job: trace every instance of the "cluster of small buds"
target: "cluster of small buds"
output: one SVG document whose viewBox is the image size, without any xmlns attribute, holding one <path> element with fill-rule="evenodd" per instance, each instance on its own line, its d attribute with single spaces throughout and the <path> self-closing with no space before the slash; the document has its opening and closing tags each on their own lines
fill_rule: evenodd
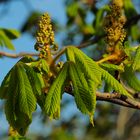
<svg viewBox="0 0 140 140">
<path fill-rule="evenodd" d="M 50 16 L 49 17 L 48 13 L 44 13 L 46 14 L 43 14 L 43 17 L 42 15 L 38 23 L 38 28 L 39 28 L 37 33 L 37 37 L 36 38 L 38 43 L 43 45 L 44 46 L 50 44 L 48 45 L 53 45 L 54 43 L 54 32 L 53 32 L 51 23 Z"/>
<path fill-rule="evenodd" d="M 114 50 L 116 45 L 119 43 L 121 46 L 123 42 L 126 37 L 126 32 L 123 27 L 126 21 L 125 17 L 122 14 L 122 9 L 123 5 L 117 2 L 120 2 L 115 0 L 111 3 L 110 7 L 111 11 L 105 18 L 104 23 L 104 29 L 107 35 L 105 40 L 106 40 L 107 45 L 108 43 L 108 48 L 113 48 L 108 50 L 112 51 Z"/>
<path fill-rule="evenodd" d="M 49 47 L 55 46 L 54 39 L 54 33 L 52 29 L 51 20 L 49 15 L 47 14 L 49 13 L 44 13 L 46 14 L 43 14 L 40 18 L 38 22 L 38 30 L 36 35 L 36 39 L 37 41 L 35 45 L 35 49 L 38 51 L 40 51 L 40 56 L 38 57 L 43 58 L 47 58 L 49 54 L 50 56 L 51 54 L 50 52 L 51 48 Z"/>
</svg>

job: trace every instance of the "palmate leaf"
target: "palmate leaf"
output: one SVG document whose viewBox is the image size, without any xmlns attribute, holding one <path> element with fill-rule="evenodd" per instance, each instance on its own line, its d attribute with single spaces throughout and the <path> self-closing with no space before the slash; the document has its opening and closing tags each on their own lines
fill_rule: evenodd
<svg viewBox="0 0 140 140">
<path fill-rule="evenodd" d="M 77 67 L 75 63 L 71 62 L 70 64 L 69 71 L 70 78 L 72 81 L 73 86 L 74 90 L 74 95 L 77 106 L 81 112 L 86 114 L 90 115 L 90 118 L 93 118 L 92 116 L 93 116 L 95 110 L 96 102 L 96 97 L 95 90 L 96 92 L 96 87 L 95 83 L 91 80 L 90 79 L 86 80 L 86 77 L 82 71 Z M 94 120 L 90 119 L 91 121 L 92 124 Z"/>
<path fill-rule="evenodd" d="M 119 82 L 110 74 L 106 71 L 102 69 L 102 79 L 106 81 L 105 82 L 111 86 L 115 91 L 121 94 L 126 96 L 131 97 L 131 96 Z"/>
<path fill-rule="evenodd" d="M 121 94 L 131 97 L 131 96 L 115 78 L 105 70 L 98 66 L 92 59 L 87 56 L 81 51 L 77 48 L 73 46 L 69 46 L 71 47 L 68 47 L 66 52 L 67 54 L 67 59 L 76 63 L 76 67 L 77 66 L 79 65 L 81 69 L 82 69 L 86 76 L 86 79 L 90 79 L 96 83 L 97 85 L 101 84 L 102 80 L 101 82 L 101 76 L 102 78 L 102 79 L 106 81 L 106 83 L 108 83 L 112 88 L 113 89 L 117 92 L 119 92 Z"/>
<path fill-rule="evenodd" d="M 140 91 L 140 81 L 135 74 L 135 72 L 134 72 L 132 67 L 130 66 L 126 66 L 125 68 L 125 72 L 121 74 L 121 78 L 123 78 L 124 82 L 125 80 L 127 84 L 136 91 Z"/>
<path fill-rule="evenodd" d="M 10 82 L 7 92 L 8 95 L 6 99 L 7 99 L 5 105 L 5 111 L 6 117 L 10 125 L 11 126 L 15 129 L 17 130 L 20 135 L 24 135 L 28 127 L 31 122 L 31 119 L 25 114 L 19 111 L 18 95 L 19 97 L 17 82 L 18 84 L 17 74 L 16 68 L 14 67 L 11 71 L 11 75 Z"/>
<path fill-rule="evenodd" d="M 45 101 L 44 110 L 46 114 L 52 118 L 54 117 L 56 112 L 58 111 L 59 113 L 60 106 L 60 102 L 61 96 L 64 91 L 64 86 L 66 83 L 68 68 L 68 63 L 65 63 L 63 67 L 60 71 L 56 78 L 52 84 L 47 94 L 46 100 Z"/>
<path fill-rule="evenodd" d="M 139 46 L 136 51 L 136 54 L 134 59 L 133 62 L 132 67 L 134 72 L 135 71 L 140 69 L 140 46 Z"/>
</svg>

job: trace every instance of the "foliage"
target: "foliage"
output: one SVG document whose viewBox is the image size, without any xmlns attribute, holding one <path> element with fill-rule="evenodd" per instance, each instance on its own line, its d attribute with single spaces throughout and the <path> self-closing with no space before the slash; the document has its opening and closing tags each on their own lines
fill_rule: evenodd
<svg viewBox="0 0 140 140">
<path fill-rule="evenodd" d="M 90 6 L 90 1 L 87 1 L 87 4 L 77 1 L 71 0 L 70 2 L 66 2 L 67 7 L 66 11 L 68 19 L 67 24 L 68 31 L 66 38 L 67 43 L 63 42 L 65 44 L 75 44 L 74 38 L 77 33 L 82 35 L 82 42 L 88 39 L 90 41 L 92 36 L 94 35 L 98 36 L 106 34 L 104 43 L 102 39 L 99 40 L 98 45 L 101 45 L 103 52 L 94 60 L 87 55 L 75 45 L 70 45 L 63 48 L 59 51 L 54 38 L 54 33 L 50 17 L 47 12 L 40 17 L 37 27 L 34 23 L 41 13 L 33 12 L 24 25 L 21 32 L 30 31 L 35 35 L 35 33 L 30 30 L 37 28 L 36 41 L 34 48 L 39 52 L 39 56 L 36 58 L 25 56 L 19 60 L 7 74 L 2 82 L 0 89 L 0 98 L 5 100 L 5 112 L 7 121 L 12 129 L 9 133 L 14 130 L 13 136 L 18 139 L 26 134 L 29 127 L 32 121 L 32 115 L 36 110 L 38 104 L 42 111 L 42 113 L 52 119 L 59 119 L 61 112 L 61 105 L 63 94 L 67 93 L 73 96 L 75 102 L 78 109 L 84 114 L 88 115 L 90 119 L 90 123 L 94 126 L 94 119 L 97 101 L 97 95 L 100 91 L 104 92 L 108 91 L 110 95 L 118 94 L 116 100 L 124 101 L 128 99 L 133 101 L 128 105 L 130 105 L 136 101 L 132 96 L 136 93 L 140 91 L 140 82 L 136 74 L 136 73 L 140 71 L 140 64 L 139 60 L 140 56 L 140 46 L 132 47 L 132 40 L 136 41 L 135 34 L 137 38 L 139 35 L 134 33 L 139 25 L 133 25 L 127 29 L 128 23 L 126 22 L 126 18 L 130 19 L 137 15 L 134 5 L 131 1 L 113 0 L 110 6 L 106 5 L 101 8 L 96 7 L 94 1 L 92 9 Z M 0 46 L 13 50 L 15 49 L 11 41 L 13 39 L 18 38 L 20 34 L 18 31 L 11 29 L 4 29 L 0 28 Z M 86 17 L 88 12 L 91 12 L 96 17 L 91 23 L 87 23 Z M 61 63 L 57 60 L 63 55 L 67 56 L 62 65 L 58 65 Z M 126 34 L 128 30 L 131 40 L 128 40 Z M 14 137 L 10 138 L 14 140 Z M 131 89 L 132 93 L 129 89 Z"/>
</svg>

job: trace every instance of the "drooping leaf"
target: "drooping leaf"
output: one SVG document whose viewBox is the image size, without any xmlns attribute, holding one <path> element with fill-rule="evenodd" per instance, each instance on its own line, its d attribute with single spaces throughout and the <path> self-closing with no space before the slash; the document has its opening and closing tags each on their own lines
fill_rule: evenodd
<svg viewBox="0 0 140 140">
<path fill-rule="evenodd" d="M 16 129 L 21 136 L 24 136 L 27 131 L 30 124 L 32 120 L 32 119 L 28 117 L 28 115 L 22 112 L 21 113 L 18 107 L 15 111 L 16 113 L 16 119 L 17 117 L 16 122 Z"/>
<path fill-rule="evenodd" d="M 45 95 L 43 94 L 42 93 L 42 88 L 46 87 L 45 86 L 43 79 L 40 73 L 36 73 L 33 69 L 34 68 L 30 67 L 23 63 L 24 69 L 25 67 L 26 73 L 27 75 L 29 80 L 32 87 L 33 92 L 36 97 L 37 101 L 41 108 L 43 108 L 45 99 Z"/>
<path fill-rule="evenodd" d="M 64 86 L 66 83 L 67 74 L 68 70 L 68 63 L 65 63 L 63 67 L 60 71 L 56 78 L 53 82 L 47 94 L 46 100 L 45 101 L 44 110 L 46 114 L 49 114 L 47 115 L 53 118 L 54 114 L 58 111 L 59 108 L 60 110 L 60 102 L 61 96 L 64 91 Z"/>
<path fill-rule="evenodd" d="M 17 120 L 15 112 L 17 103 L 18 101 L 17 102 L 18 96 L 18 87 L 16 85 L 17 81 L 16 76 L 16 72 L 14 67 L 11 72 L 11 76 L 8 87 L 7 91 L 6 95 L 7 93 L 7 99 L 5 105 L 5 110 L 6 118 L 11 126 L 14 128 L 16 128 L 16 118 Z"/>
<path fill-rule="evenodd" d="M 132 68 L 131 66 L 126 66 L 125 69 L 124 73 L 121 74 L 121 76 L 126 83 L 132 88 L 136 91 L 140 91 L 140 81 L 135 74 L 135 73 Z"/>
<path fill-rule="evenodd" d="M 10 80 L 11 76 L 11 71 L 9 71 L 8 74 L 7 74 L 2 82 L 1 86 L 0 87 L 0 98 L 3 99 L 7 99 L 8 97 L 7 93 L 9 93 L 7 91 L 9 87 Z"/>
<path fill-rule="evenodd" d="M 19 94 L 19 110 L 24 113 L 30 118 L 33 112 L 35 111 L 36 107 L 36 99 L 33 93 L 32 86 L 31 88 L 30 82 L 24 68 L 22 64 L 21 65 L 19 61 L 19 65 L 18 63 L 16 68 L 17 70 L 18 80 L 19 92 L 18 90 Z"/>
<path fill-rule="evenodd" d="M 133 71 L 139 70 L 140 68 L 140 46 L 139 46 L 136 51 L 136 54 L 132 65 Z"/>
<path fill-rule="evenodd" d="M 32 120 L 32 114 L 33 112 L 36 108 L 36 99 L 33 93 L 32 88 L 30 82 L 26 73 L 26 69 L 23 67 L 23 63 L 22 62 L 18 62 L 10 71 L 7 75 L 6 77 L 8 77 L 7 79 L 9 78 L 8 86 L 6 90 L 5 89 L 6 95 L 5 111 L 6 117 L 10 125 L 11 126 L 21 135 L 25 135 L 26 132 Z"/>
<path fill-rule="evenodd" d="M 87 114 L 91 116 L 93 116 L 95 110 L 96 102 L 96 96 L 95 92 L 96 88 L 96 84 L 91 80 L 90 79 L 86 79 L 86 77 L 82 71 L 78 68 L 77 67 L 75 63 L 71 62 L 69 68 L 70 80 L 71 78 L 74 90 L 73 91 L 75 99 L 77 106 L 81 112 Z"/>
<path fill-rule="evenodd" d="M 11 50 L 15 50 L 15 49 L 11 41 L 8 37 L 4 32 L 5 31 L 0 30 L 0 40 L 2 41 L 0 41 L 2 44 L 2 46 L 4 46 Z"/>
<path fill-rule="evenodd" d="M 126 96 L 131 97 L 131 96 L 119 82 L 110 74 L 106 71 L 102 69 L 102 79 L 105 80 L 106 83 L 110 84 L 111 87 L 117 92 L 121 94 Z"/>
</svg>

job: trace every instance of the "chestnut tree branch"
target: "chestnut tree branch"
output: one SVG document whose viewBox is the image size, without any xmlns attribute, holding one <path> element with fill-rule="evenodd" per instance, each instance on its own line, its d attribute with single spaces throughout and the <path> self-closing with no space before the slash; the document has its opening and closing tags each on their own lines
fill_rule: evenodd
<svg viewBox="0 0 140 140">
<path fill-rule="evenodd" d="M 5 52 L 0 51 L 0 56 L 3 57 L 15 58 L 19 58 L 25 56 L 38 56 L 40 54 L 36 53 L 32 53 L 22 52 L 17 54 L 13 54 Z"/>
<path fill-rule="evenodd" d="M 118 93 L 103 93 L 97 92 L 96 95 L 96 100 L 99 101 L 104 101 L 119 105 L 130 108 L 136 109 L 140 109 L 140 102 L 136 101 L 135 99 L 131 99 L 131 98 L 125 96 Z M 73 96 L 74 96 L 73 92 L 72 92 L 71 88 L 66 88 L 65 91 L 67 93 Z"/>
</svg>

